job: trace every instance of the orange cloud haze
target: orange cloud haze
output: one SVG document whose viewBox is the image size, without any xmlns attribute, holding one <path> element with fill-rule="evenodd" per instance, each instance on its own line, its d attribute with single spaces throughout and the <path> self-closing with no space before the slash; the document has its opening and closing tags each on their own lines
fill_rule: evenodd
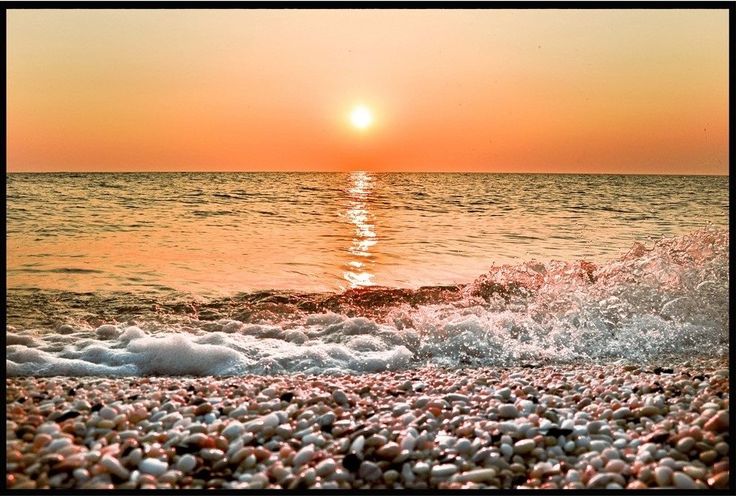
<svg viewBox="0 0 736 496">
<path fill-rule="evenodd" d="M 7 14 L 7 162 L 9 171 L 250 170 L 367 170 L 728 174 L 728 10 L 125 10 L 10 10 Z M 349 111 L 360 102 L 372 108 L 376 124 L 362 133 L 350 126 Z"/>
</svg>

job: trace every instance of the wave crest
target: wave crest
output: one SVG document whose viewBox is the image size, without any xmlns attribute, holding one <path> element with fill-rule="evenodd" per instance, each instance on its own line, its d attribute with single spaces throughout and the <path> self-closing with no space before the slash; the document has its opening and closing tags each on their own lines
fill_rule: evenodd
<svg viewBox="0 0 736 496">
<path fill-rule="evenodd" d="M 587 261 L 530 262 L 494 267 L 469 284 L 415 289 L 379 288 L 355 289 L 336 294 L 258 292 L 210 302 L 179 296 L 174 299 L 136 299 L 120 295 L 107 299 L 97 295 L 58 295 L 8 296 L 15 305 L 35 305 L 36 310 L 66 322 L 63 334 L 26 325 L 24 329 L 8 328 L 6 355 L 7 375 L 235 375 L 246 374 L 374 372 L 431 364 L 454 367 L 617 359 L 647 362 L 669 356 L 726 355 L 728 348 L 728 304 L 729 238 L 726 230 L 704 229 L 679 237 L 662 239 L 650 246 L 638 243 L 617 260 L 599 266 Z M 136 322 L 114 323 L 132 317 Z"/>
</svg>

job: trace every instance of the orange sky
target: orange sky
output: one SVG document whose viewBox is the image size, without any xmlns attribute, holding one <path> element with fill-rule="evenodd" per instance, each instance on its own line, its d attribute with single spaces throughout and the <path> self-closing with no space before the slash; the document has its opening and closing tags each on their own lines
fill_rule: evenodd
<svg viewBox="0 0 736 496">
<path fill-rule="evenodd" d="M 285 10 L 11 10 L 7 12 L 8 171 L 261 170 L 348 170 L 728 174 L 728 10 Z M 374 113 L 374 126 L 361 132 L 350 126 L 349 113 L 358 104 L 368 105 Z"/>
</svg>

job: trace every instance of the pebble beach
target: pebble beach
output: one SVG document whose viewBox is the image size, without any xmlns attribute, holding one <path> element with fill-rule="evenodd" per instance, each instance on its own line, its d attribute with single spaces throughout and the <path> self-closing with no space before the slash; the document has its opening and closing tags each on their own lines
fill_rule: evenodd
<svg viewBox="0 0 736 496">
<path fill-rule="evenodd" d="M 660 366 L 622 363 L 459 369 L 429 367 L 376 374 L 215 377 L 19 377 L 6 379 L 7 487 L 11 489 L 77 488 L 82 489 L 216 488 L 229 489 L 383 488 L 444 489 L 469 488 L 628 488 L 728 489 L 729 485 L 729 378 L 727 358 L 702 358 Z"/>
</svg>

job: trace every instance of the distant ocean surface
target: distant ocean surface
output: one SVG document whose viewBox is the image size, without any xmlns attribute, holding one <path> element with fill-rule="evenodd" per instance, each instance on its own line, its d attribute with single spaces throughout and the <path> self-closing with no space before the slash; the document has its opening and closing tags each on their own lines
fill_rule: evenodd
<svg viewBox="0 0 736 496">
<path fill-rule="evenodd" d="M 670 354 L 726 353 L 728 332 L 728 177 L 652 176 L 354 173 L 239 173 L 7 174 L 7 368 L 9 375 L 63 375 L 216 374 L 376 371 L 422 364 L 458 365 L 624 358 L 645 360 Z"/>
</svg>

